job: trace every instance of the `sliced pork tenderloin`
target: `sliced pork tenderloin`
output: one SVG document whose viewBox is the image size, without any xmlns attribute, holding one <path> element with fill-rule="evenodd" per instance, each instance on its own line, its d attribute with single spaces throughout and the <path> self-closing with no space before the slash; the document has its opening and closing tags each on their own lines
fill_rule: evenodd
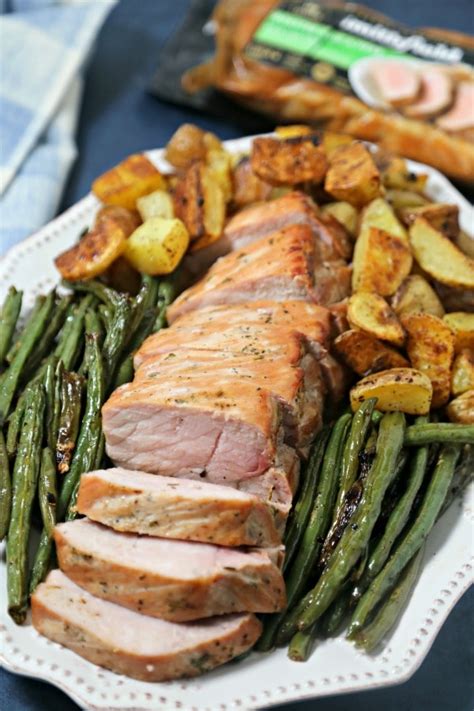
<svg viewBox="0 0 474 711">
<path fill-rule="evenodd" d="M 411 118 L 430 118 L 439 114 L 448 108 L 452 101 L 453 91 L 453 85 L 449 74 L 441 68 L 433 67 L 425 67 L 421 73 L 421 90 L 418 99 L 405 108 L 405 114 Z"/>
<path fill-rule="evenodd" d="M 236 612 L 277 612 L 286 605 L 285 586 L 281 572 L 264 549 L 245 550 L 195 542 L 166 539 L 119 532 L 84 518 L 57 525 L 54 534 L 60 569 L 79 586 L 96 596 L 150 616 L 177 622 L 183 622 Z"/>
<path fill-rule="evenodd" d="M 261 624 L 253 614 L 236 614 L 187 623 L 175 623 L 149 617 L 93 596 L 78 586 L 59 570 L 53 570 L 45 582 L 39 585 L 31 599 L 33 626 L 40 634 L 66 647 L 93 663 L 129 677 L 151 682 L 165 681 L 185 677 L 192 677 L 222 665 L 251 648 L 261 634 Z"/>
<path fill-rule="evenodd" d="M 474 128 L 474 81 L 464 81 L 457 84 L 454 102 L 452 108 L 437 119 L 437 125 L 444 130 L 451 132 L 463 132 Z"/>
<path fill-rule="evenodd" d="M 274 509 L 256 497 L 228 487 L 191 480 L 185 480 L 116 468 L 84 473 L 81 478 L 76 507 L 79 513 L 86 515 L 90 519 L 119 531 L 137 533 L 174 539 L 196 541 L 227 546 L 274 546 L 280 542 L 285 521 Z"/>
<path fill-rule="evenodd" d="M 407 62 L 401 60 L 396 59 L 392 60 L 383 60 L 378 62 L 374 62 L 371 72 L 371 77 L 384 101 L 394 106 L 403 106 L 414 102 L 419 94 L 421 87 L 420 75 L 414 67 Z"/>
</svg>

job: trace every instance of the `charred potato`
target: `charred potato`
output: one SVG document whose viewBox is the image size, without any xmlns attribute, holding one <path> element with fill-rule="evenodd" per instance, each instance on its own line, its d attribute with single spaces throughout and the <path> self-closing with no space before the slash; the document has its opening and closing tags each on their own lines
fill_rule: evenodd
<svg viewBox="0 0 474 711">
<path fill-rule="evenodd" d="M 389 296 L 394 293 L 409 274 L 412 266 L 412 256 L 410 248 L 402 238 L 375 227 L 370 227 L 359 241 L 358 249 L 354 252 L 352 283 L 353 290 L 372 291 L 382 296 Z"/>
<path fill-rule="evenodd" d="M 420 313 L 407 316 L 401 320 L 407 333 L 407 340 L 406 349 L 412 366 L 424 373 L 429 377 L 433 387 L 432 405 L 435 409 L 446 404 L 449 398 L 452 366 L 454 357 L 454 349 L 455 337 L 453 332 L 442 319 L 427 313 Z"/>
<path fill-rule="evenodd" d="M 451 240 L 456 240 L 459 233 L 459 210 L 457 205 L 439 203 L 437 204 L 430 204 L 420 207 L 410 207 L 404 208 L 401 212 L 402 219 L 407 226 L 411 225 L 417 217 L 424 217 L 434 229 L 439 231 L 446 237 Z"/>
<path fill-rule="evenodd" d="M 366 332 L 358 330 L 348 330 L 338 336 L 334 342 L 334 349 L 347 365 L 359 375 L 364 376 L 378 371 L 392 368 L 409 367 L 410 364 L 406 358 L 396 350 Z"/>
<path fill-rule="evenodd" d="M 450 421 L 461 424 L 474 424 L 474 389 L 465 392 L 450 402 L 446 409 L 447 414 Z"/>
<path fill-rule="evenodd" d="M 126 248 L 127 238 L 139 224 L 136 214 L 122 208 L 113 207 L 101 210 L 98 214 L 95 226 L 82 237 L 78 243 L 55 258 L 55 264 L 64 279 L 75 281 L 90 279 L 103 273 L 109 268 L 111 264 L 123 254 Z"/>
<path fill-rule="evenodd" d="M 456 396 L 474 388 L 474 349 L 463 349 L 456 357 L 453 364 L 451 380 L 451 393 Z"/>
<path fill-rule="evenodd" d="M 370 375 L 360 381 L 351 389 L 350 396 L 352 410 L 356 411 L 362 402 L 368 398 L 377 397 L 376 408 L 382 411 L 399 411 L 413 415 L 423 415 L 428 414 L 431 405 L 432 387 L 430 379 L 423 373 L 413 368 L 395 368 Z"/>
<path fill-rule="evenodd" d="M 406 162 L 403 158 L 386 156 L 386 154 L 380 162 L 379 166 L 381 170 L 383 184 L 386 188 L 411 191 L 412 192 L 423 193 L 426 187 L 428 177 L 426 174 L 414 173 L 408 169 Z"/>
<path fill-rule="evenodd" d="M 272 192 L 272 186 L 257 176 L 253 171 L 248 157 L 243 157 L 234 168 L 232 177 L 233 181 L 233 204 L 238 209 L 252 204 L 256 202 L 267 200 Z"/>
<path fill-rule="evenodd" d="M 337 200 L 346 201 L 356 207 L 360 207 L 370 202 L 380 195 L 381 189 L 380 174 L 367 148 L 361 142 L 353 142 L 348 145 L 344 145 L 335 150 L 331 156 L 324 186 L 326 191 Z"/>
<path fill-rule="evenodd" d="M 319 137 L 312 135 L 308 136 L 300 136 L 280 140 L 270 137 L 263 137 L 254 139 L 251 152 L 251 166 L 255 174 L 263 180 L 273 185 L 293 185 L 305 182 L 319 183 L 323 180 L 327 170 L 327 160 L 324 148 L 320 143 Z"/>
<path fill-rule="evenodd" d="M 474 289 L 474 260 L 468 257 L 446 237 L 432 226 L 425 217 L 417 217 L 411 226 L 409 232 L 410 242 L 414 256 L 421 268 L 433 278 L 445 285 L 466 289 Z"/>
<path fill-rule="evenodd" d="M 127 241 L 125 255 L 130 264 L 142 273 L 153 275 L 170 273 L 176 268 L 187 249 L 189 244 L 189 235 L 182 221 L 178 219 L 167 219 L 159 217 L 152 217 L 135 230 Z"/>
<path fill-rule="evenodd" d="M 218 239 L 223 230 L 226 212 L 226 203 L 223 190 L 216 178 L 204 163 L 194 163 L 178 178 L 173 195 L 173 201 L 175 214 L 185 225 L 192 241 L 206 237 L 210 237 L 214 240 Z"/>
<path fill-rule="evenodd" d="M 416 274 L 410 274 L 402 283 L 392 298 L 391 305 L 393 309 L 399 318 L 414 313 L 428 313 L 438 317 L 442 318 L 444 314 L 444 309 L 442 304 L 436 293 L 423 276 Z"/>
<path fill-rule="evenodd" d="M 135 154 L 128 157 L 122 162 L 96 179 L 92 185 L 92 191 L 104 204 L 120 206 L 131 210 L 135 209 L 137 199 L 158 189 L 166 189 L 166 182 L 163 176 L 144 154 Z"/>
<path fill-rule="evenodd" d="M 347 316 L 351 327 L 361 329 L 373 336 L 400 346 L 403 345 L 405 338 L 405 333 L 397 317 L 388 304 L 382 297 L 375 293 L 367 292 L 356 292 L 348 299 L 348 309 Z"/>
<path fill-rule="evenodd" d="M 165 157 L 171 165 L 181 170 L 187 168 L 195 162 L 204 161 L 211 150 L 223 150 L 220 140 L 213 134 L 205 131 L 193 124 L 185 123 L 178 128 L 166 146 Z"/>
<path fill-rule="evenodd" d="M 451 328 L 455 335 L 455 348 L 457 352 L 465 348 L 469 348 L 474 350 L 474 314 L 465 312 L 452 312 L 445 315 L 444 318 L 445 323 Z"/>
</svg>

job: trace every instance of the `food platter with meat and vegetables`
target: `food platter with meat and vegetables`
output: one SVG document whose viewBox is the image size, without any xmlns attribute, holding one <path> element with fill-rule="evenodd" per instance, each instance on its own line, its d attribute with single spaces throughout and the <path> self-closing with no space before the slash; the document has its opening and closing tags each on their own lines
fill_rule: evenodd
<svg viewBox="0 0 474 711">
<path fill-rule="evenodd" d="M 444 617 L 469 581 L 469 522 L 465 501 L 474 470 L 474 252 L 472 209 L 440 174 L 344 136 L 295 126 L 277 128 L 275 134 L 225 143 L 195 126 L 183 125 L 162 152 L 131 156 L 93 182 L 91 195 L 7 255 L 1 263 L 0 384 L 1 536 L 6 540 L 2 575 L 8 599 L 1 613 L 4 662 L 7 668 L 53 681 L 81 703 L 98 707 L 216 708 L 237 703 L 251 707 L 403 680 L 419 665 Z M 198 681 L 154 683 L 201 676 Z"/>
</svg>

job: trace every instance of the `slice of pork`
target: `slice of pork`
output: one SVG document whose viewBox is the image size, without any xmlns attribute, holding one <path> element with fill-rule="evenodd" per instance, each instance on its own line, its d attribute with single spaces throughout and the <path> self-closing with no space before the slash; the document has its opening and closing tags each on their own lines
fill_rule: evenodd
<svg viewBox="0 0 474 711">
<path fill-rule="evenodd" d="M 136 382 L 122 386 L 113 393 L 102 409 L 104 431 L 108 455 L 117 466 L 172 476 L 182 476 L 188 478 L 202 478 L 211 483 L 227 484 L 258 475 L 278 462 L 279 446 L 284 439 L 281 424 L 281 409 L 276 398 L 263 389 L 258 390 L 253 383 L 236 382 L 227 376 L 220 378 L 211 374 L 191 382 L 169 381 L 157 378 L 152 382 Z"/>
<path fill-rule="evenodd" d="M 450 110 L 437 119 L 438 126 L 444 130 L 451 132 L 458 132 L 465 131 L 474 127 L 474 81 L 464 81 L 457 84 L 454 104 Z"/>
<path fill-rule="evenodd" d="M 212 543 L 225 546 L 274 546 L 280 542 L 285 520 L 276 510 L 255 496 L 227 487 L 199 481 L 179 479 L 116 468 L 82 474 L 76 508 L 82 514 L 93 520 L 117 530 L 167 538 Z"/>
<path fill-rule="evenodd" d="M 421 74 L 421 91 L 418 99 L 404 110 L 406 115 L 412 118 L 429 118 L 438 115 L 450 105 L 452 100 L 452 83 L 448 73 L 439 68 L 424 68 Z"/>
<path fill-rule="evenodd" d="M 285 586 L 281 572 L 264 549 L 245 550 L 195 542 L 174 540 L 118 532 L 86 519 L 82 519 L 57 525 L 54 532 L 59 568 L 79 586 L 96 596 L 144 614 L 176 622 L 183 622 L 236 612 L 277 612 L 286 605 Z"/>
<path fill-rule="evenodd" d="M 260 239 L 243 249 L 233 252 L 218 260 L 197 284 L 183 292 L 167 310 L 167 318 L 169 323 L 189 311 L 213 304 L 232 304 L 267 299 L 280 301 L 289 300 L 316 301 L 313 293 L 315 257 L 314 241 L 309 227 L 302 225 L 294 225 Z"/>
<path fill-rule="evenodd" d="M 40 634 L 68 648 L 93 663 L 121 674 L 146 681 L 163 681 L 184 677 L 193 677 L 219 666 L 251 648 L 261 634 L 261 624 L 253 614 L 236 614 L 187 623 L 175 623 L 145 616 L 120 606 L 95 597 L 78 586 L 57 569 L 49 574 L 46 581 L 38 586 L 31 600 L 33 626 Z"/>
<path fill-rule="evenodd" d="M 401 106 L 412 103 L 416 100 L 421 87 L 420 76 L 413 66 L 402 60 L 385 60 L 387 61 L 374 62 L 371 72 L 371 77 L 384 101 L 394 106 Z"/>
</svg>

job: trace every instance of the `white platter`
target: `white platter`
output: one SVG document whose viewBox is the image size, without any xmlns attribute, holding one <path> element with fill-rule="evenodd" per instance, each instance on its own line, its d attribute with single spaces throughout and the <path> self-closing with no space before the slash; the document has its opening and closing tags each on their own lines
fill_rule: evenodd
<svg viewBox="0 0 474 711">
<path fill-rule="evenodd" d="M 195 680 L 155 684 L 136 681 L 99 668 L 37 634 L 28 623 L 18 628 L 6 614 L 4 551 L 0 566 L 0 662 L 7 670 L 53 683 L 84 708 L 103 711 L 123 709 L 163 711 L 226 711 L 232 709 L 254 709 L 294 700 L 372 688 L 399 683 L 409 678 L 421 664 L 451 609 L 472 581 L 473 558 L 472 554 L 473 486 L 462 499 L 451 506 L 430 535 L 420 579 L 400 622 L 381 652 L 367 657 L 342 638 L 322 642 L 307 663 L 301 664 L 288 661 L 285 650 L 263 655 L 255 653 L 240 663 L 230 664 Z M 4 297 L 10 283 L 25 291 L 25 307 L 30 307 L 35 295 L 52 287 L 58 279 L 53 263 L 54 256 L 75 242 L 81 231 L 92 223 L 99 202 L 90 194 L 34 235 L 15 247 L 0 260 L 0 301 Z M 410 161 L 410 170 L 429 173 L 427 192 L 433 200 L 459 204 L 462 228 L 471 232 L 474 222 L 474 210 L 444 177 L 434 169 Z M 237 152 L 248 150 L 251 138 L 227 142 L 227 149 Z M 158 166 L 165 167 L 161 150 L 147 154 Z"/>
</svg>

